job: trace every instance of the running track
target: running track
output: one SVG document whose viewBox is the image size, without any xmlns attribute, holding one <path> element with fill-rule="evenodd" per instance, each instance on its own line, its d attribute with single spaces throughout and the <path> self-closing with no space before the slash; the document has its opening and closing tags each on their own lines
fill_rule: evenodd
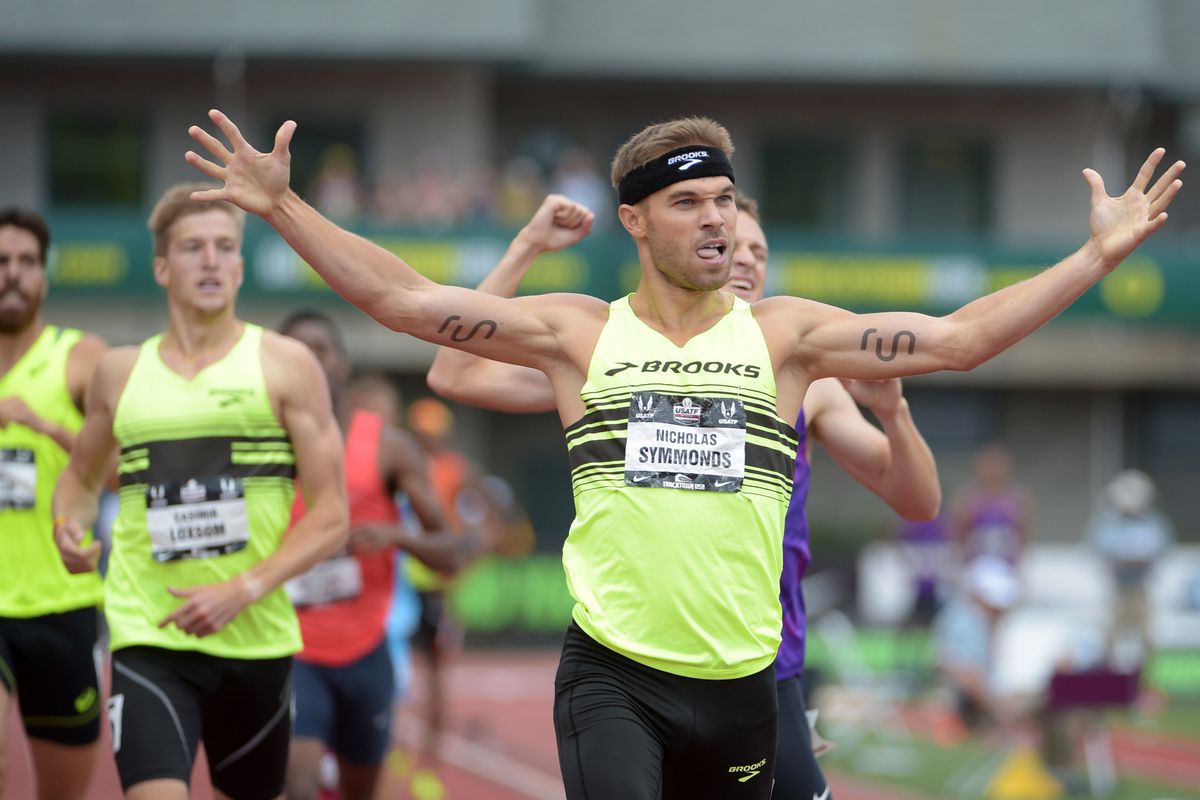
<svg viewBox="0 0 1200 800">
<path fill-rule="evenodd" d="M 449 679 L 449 730 L 442 740 L 443 775 L 447 800 L 563 800 L 556 758 L 551 709 L 557 652 L 535 651 L 531 652 L 473 652 L 464 654 L 452 667 Z M 1200 786 L 1200 744 L 1142 732 L 1118 731 L 1114 737 L 1119 771 L 1185 787 Z M 902 793 L 859 778 L 836 774 L 830 777 L 838 800 L 933 800 L 918 793 Z M 10 762 L 8 800 L 32 798 L 30 770 L 19 726 L 10 727 Z M 122 795 L 105 741 L 88 800 L 116 800 Z M 424 678 L 419 672 L 414 681 L 411 704 L 413 713 L 401 714 L 397 736 L 412 742 L 420 734 Z M 386 770 L 380 798 L 408 799 L 408 782 L 391 762 Z M 202 763 L 193 782 L 194 800 L 210 800 L 211 793 Z"/>
</svg>

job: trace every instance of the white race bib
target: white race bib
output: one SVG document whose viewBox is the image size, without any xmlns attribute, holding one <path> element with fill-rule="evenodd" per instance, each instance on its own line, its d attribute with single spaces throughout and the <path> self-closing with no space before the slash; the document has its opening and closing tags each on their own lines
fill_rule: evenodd
<svg viewBox="0 0 1200 800">
<path fill-rule="evenodd" d="M 625 460 L 625 484 L 629 486 L 727 492 L 740 491 L 745 472 L 746 415 L 742 400 L 735 398 L 678 396 L 648 392 L 634 392 L 630 402 Z"/>
<path fill-rule="evenodd" d="M 352 556 L 342 555 L 332 557 L 316 564 L 309 571 L 290 580 L 285 584 L 286 590 L 294 605 L 299 606 L 321 605 L 355 598 L 361 594 L 363 583 L 361 565 L 358 559 Z"/>
<path fill-rule="evenodd" d="M 34 508 L 36 501 L 37 475 L 35 453 L 30 449 L 0 449 L 0 510 L 26 510 Z"/>
<path fill-rule="evenodd" d="M 249 537 L 246 503 L 242 479 L 221 476 L 187 480 L 183 483 L 172 481 L 148 484 L 146 489 L 147 525 L 151 538 L 153 559 L 159 563 L 188 558 L 208 558 L 239 551 L 246 547 Z"/>
</svg>

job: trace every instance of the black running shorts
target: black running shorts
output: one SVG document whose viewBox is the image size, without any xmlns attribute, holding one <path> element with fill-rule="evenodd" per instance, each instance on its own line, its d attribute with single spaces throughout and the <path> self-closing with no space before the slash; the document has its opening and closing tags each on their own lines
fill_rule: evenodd
<svg viewBox="0 0 1200 800">
<path fill-rule="evenodd" d="M 639 664 L 600 645 L 573 623 L 568 629 L 556 678 L 554 716 L 560 763 L 568 800 L 641 800 L 748 799 L 763 800 L 770 797 L 775 766 L 777 697 L 773 665 L 749 677 L 725 680 L 707 680 L 678 676 Z"/>
<path fill-rule="evenodd" d="M 98 626 L 98 611 L 93 605 L 82 609 L 30 618 L 0 617 L 0 686 L 18 698 L 25 730 L 29 737 L 71 746 L 91 744 L 99 738 L 101 698 L 96 649 Z"/>
<path fill-rule="evenodd" d="M 190 651 L 175 651 L 152 647 L 128 647 L 113 653 L 113 687 L 108 706 L 114 753 L 123 789 L 153 779 L 177 779 L 188 784 L 199 741 L 204 742 L 213 786 L 228 796 L 244 800 L 271 800 L 284 792 L 292 715 L 292 658 L 258 660 L 221 658 Z"/>
</svg>

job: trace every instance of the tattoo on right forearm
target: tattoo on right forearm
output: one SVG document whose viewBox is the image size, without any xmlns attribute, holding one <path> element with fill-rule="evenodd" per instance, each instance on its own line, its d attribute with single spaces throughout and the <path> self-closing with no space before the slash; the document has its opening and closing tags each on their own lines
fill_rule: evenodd
<svg viewBox="0 0 1200 800">
<path fill-rule="evenodd" d="M 463 336 L 463 324 L 458 324 L 450 334 L 450 340 L 457 342 L 465 342 L 475 337 L 484 326 L 488 326 L 488 331 L 484 334 L 483 339 L 490 339 L 498 329 L 498 324 L 492 320 L 485 319 L 480 321 Z M 448 326 L 453 322 L 462 318 L 458 315 L 452 315 L 446 318 L 438 330 L 439 334 L 445 332 Z"/>
<path fill-rule="evenodd" d="M 915 353 L 916 335 L 913 331 L 900 330 L 892 337 L 891 352 L 884 354 L 884 338 L 880 335 L 875 341 L 875 351 L 879 360 L 887 362 L 893 360 L 899 352 L 901 339 L 906 337 L 908 341 L 907 354 L 911 355 Z M 867 328 L 863 333 L 861 341 L 860 350 L 866 351 L 872 335 L 878 333 L 878 328 Z"/>
</svg>

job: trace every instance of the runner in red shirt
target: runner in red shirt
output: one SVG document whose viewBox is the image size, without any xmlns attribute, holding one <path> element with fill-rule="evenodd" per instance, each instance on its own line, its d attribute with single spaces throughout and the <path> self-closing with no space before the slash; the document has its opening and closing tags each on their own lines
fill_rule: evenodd
<svg viewBox="0 0 1200 800">
<path fill-rule="evenodd" d="M 478 536 L 451 534 L 431 486 L 424 454 L 411 437 L 375 413 L 352 409 L 344 394 L 351 370 L 338 331 L 329 317 L 307 310 L 290 316 L 279 331 L 308 344 L 327 374 L 335 413 L 345 437 L 346 474 L 351 530 L 347 550 L 320 563 L 287 585 L 299 616 L 305 649 L 295 658 L 296 715 L 288 774 L 288 796 L 315 797 L 319 786 L 319 764 L 327 748 L 337 756 L 342 799 L 373 798 L 390 740 L 394 674 L 384 635 L 394 582 L 395 547 L 403 548 L 438 572 L 451 574 L 465 564 L 479 547 Z M 406 493 L 424 533 L 414 532 L 402 523 L 393 500 L 398 490 Z M 293 520 L 304 514 L 303 502 L 298 496 Z"/>
</svg>

